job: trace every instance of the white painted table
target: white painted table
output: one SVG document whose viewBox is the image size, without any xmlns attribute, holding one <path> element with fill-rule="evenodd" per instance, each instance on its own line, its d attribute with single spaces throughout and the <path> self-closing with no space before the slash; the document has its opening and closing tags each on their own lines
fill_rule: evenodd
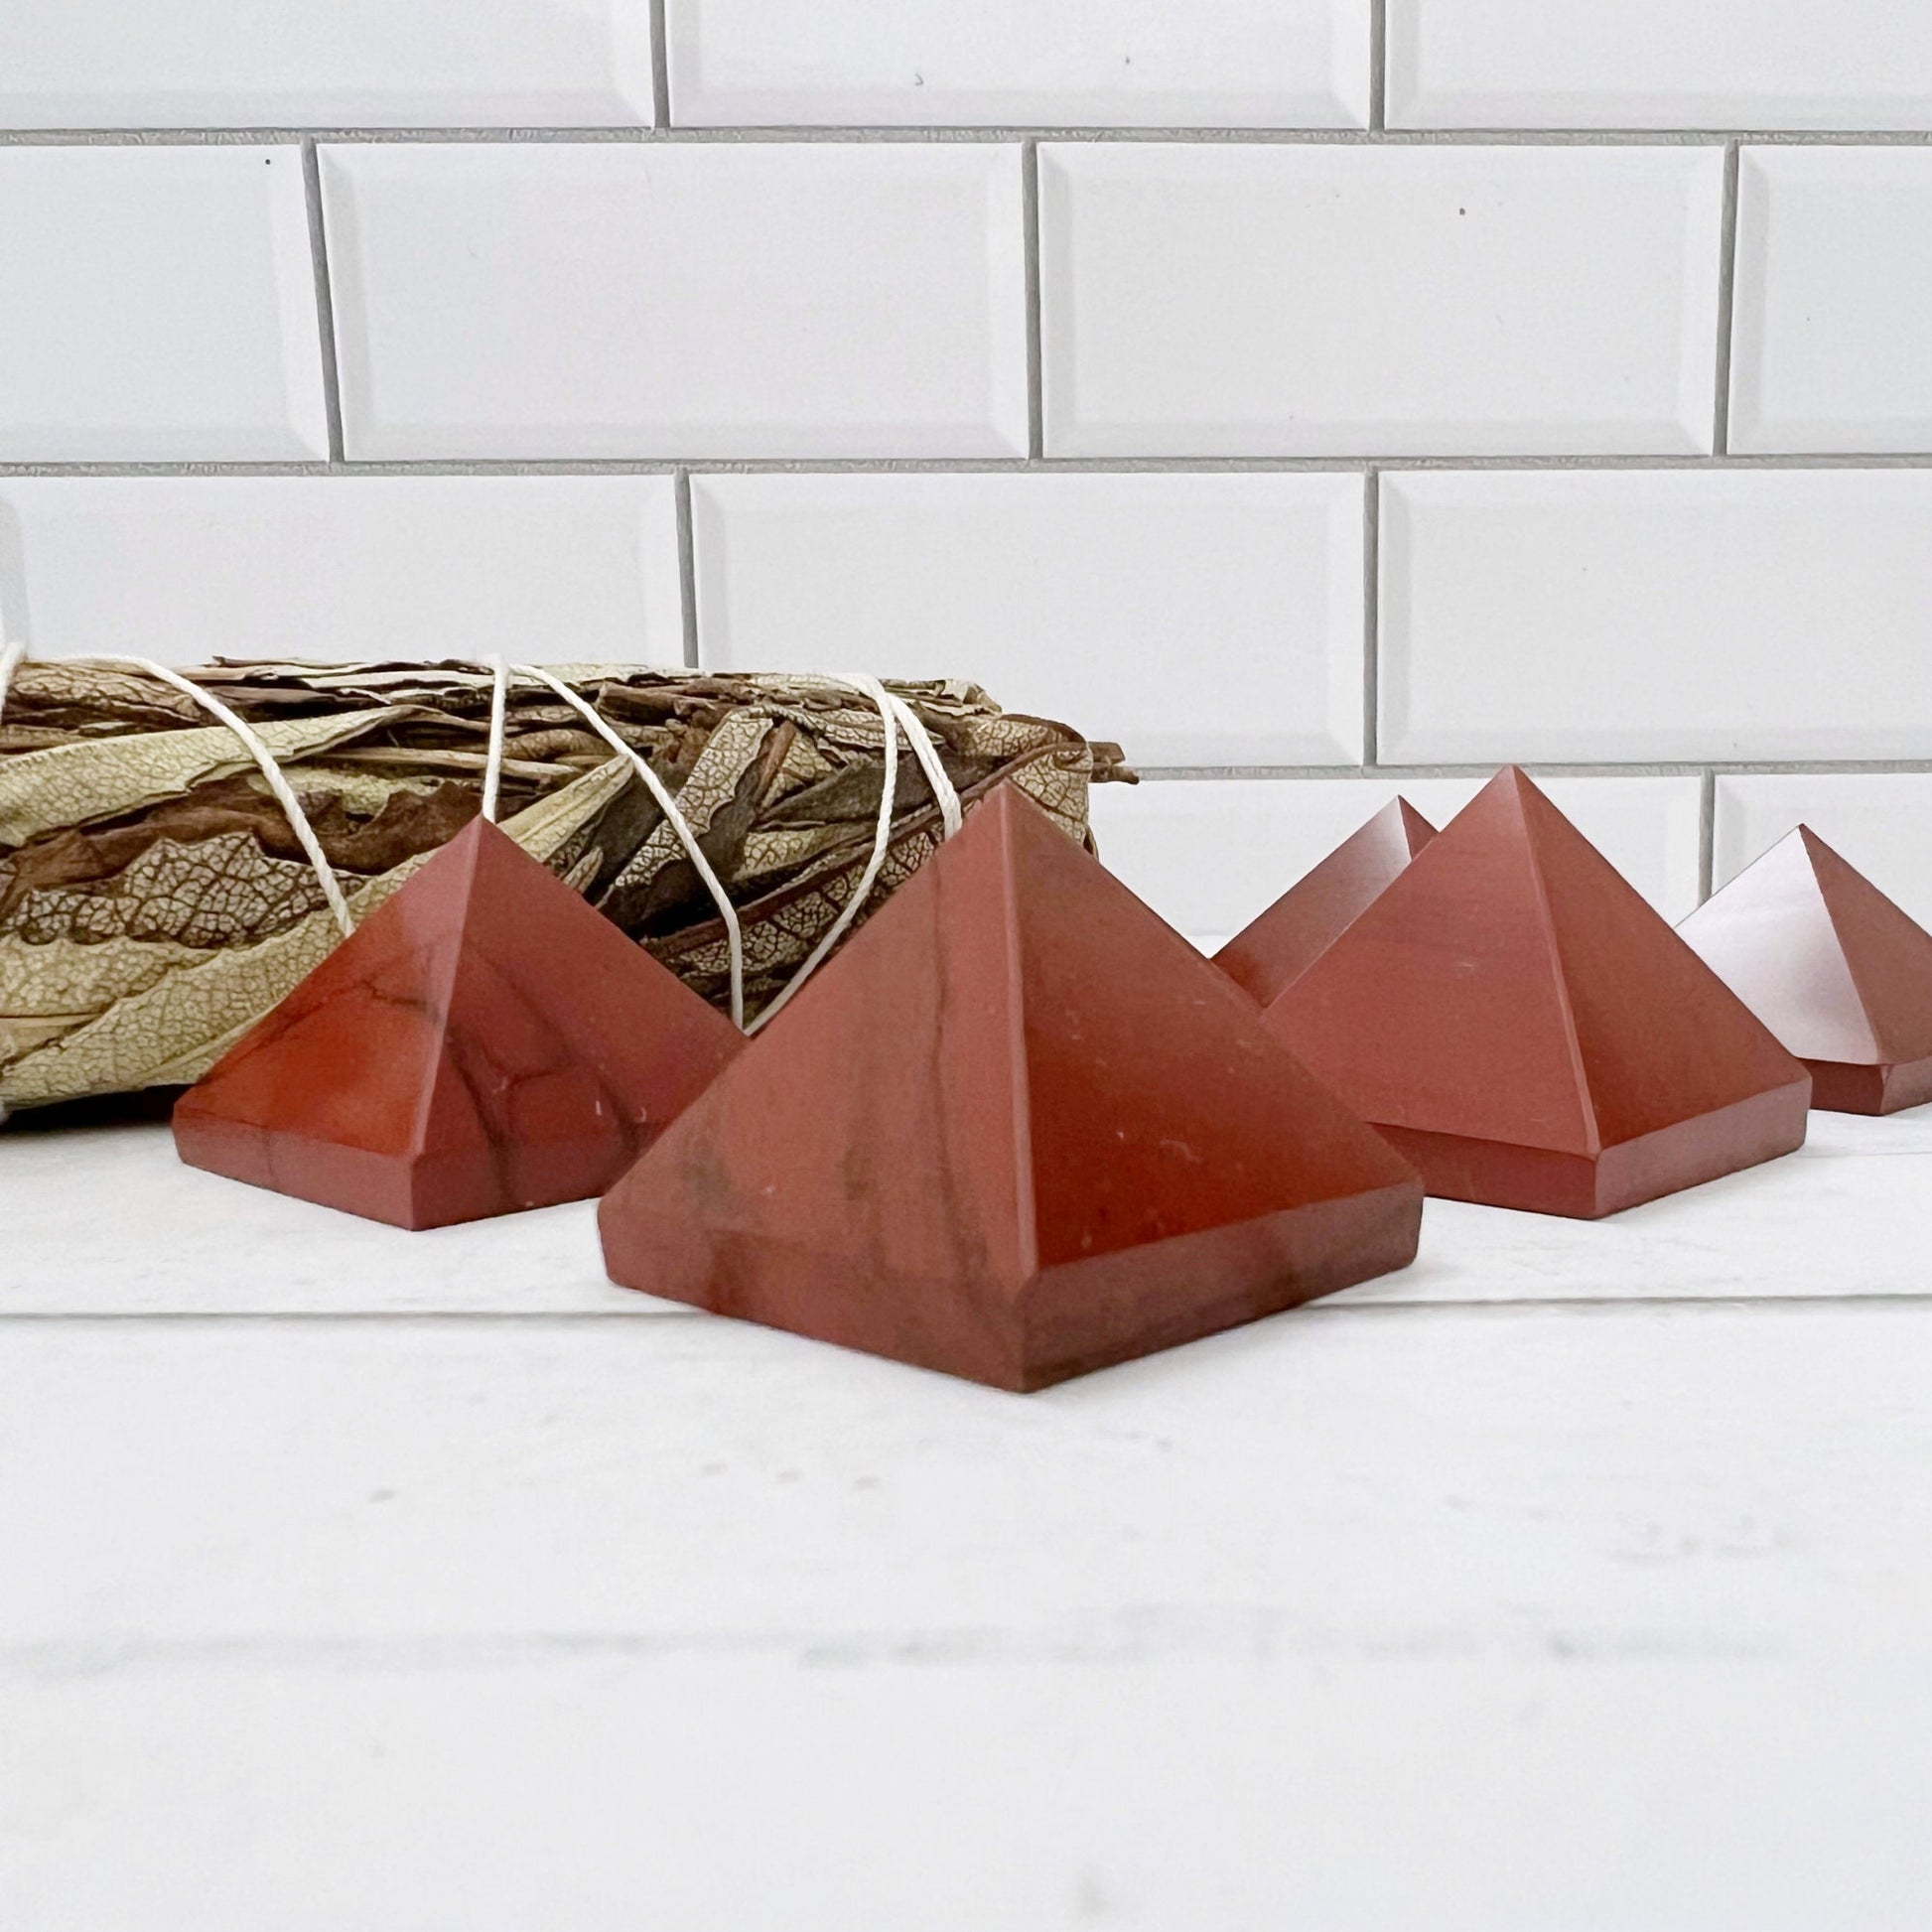
<svg viewBox="0 0 1932 1932">
<path fill-rule="evenodd" d="M 17 1932 L 1053 1932 L 1054 1927 L 1371 1932 L 1919 1932 L 1932 1923 L 1932 1111 L 1880 1124 L 1817 1115 L 1804 1154 L 1593 1227 L 1432 1202 L 1418 1267 L 1299 1313 L 1022 1399 L 651 1303 L 602 1282 L 588 1206 L 411 1237 L 179 1169 L 158 1126 L 0 1131 L 0 1925 Z"/>
</svg>

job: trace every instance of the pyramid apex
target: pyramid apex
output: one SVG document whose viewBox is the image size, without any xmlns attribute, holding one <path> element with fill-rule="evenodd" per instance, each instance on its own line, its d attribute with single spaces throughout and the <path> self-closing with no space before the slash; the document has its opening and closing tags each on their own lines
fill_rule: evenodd
<svg viewBox="0 0 1932 1932">
<path fill-rule="evenodd" d="M 494 824 L 478 812 L 430 856 L 430 862 L 447 861 L 453 866 L 461 863 L 464 857 L 485 847 L 493 840 L 519 851 L 514 842 Z"/>
<path fill-rule="evenodd" d="M 961 833 L 979 819 L 989 824 L 1014 824 L 1041 827 L 1063 837 L 1049 814 L 1024 792 L 1018 784 L 1009 779 L 1000 781 L 976 803 L 967 808 Z"/>
<path fill-rule="evenodd" d="M 1474 814 L 1480 817 L 1486 808 L 1514 805 L 1519 815 L 1535 803 L 1550 804 L 1548 797 L 1520 765 L 1506 764 L 1497 769 L 1457 815 Z"/>
<path fill-rule="evenodd" d="M 1437 835 L 1434 827 L 1403 798 L 1392 798 L 1268 906 L 1214 956 L 1214 963 L 1264 1008 L 1281 995 Z"/>
<path fill-rule="evenodd" d="M 1843 857 L 1806 823 L 1801 822 L 1779 843 L 1787 843 L 1794 838 L 1800 842 L 1809 856 L 1815 860 L 1821 853 L 1845 865 Z"/>
<path fill-rule="evenodd" d="M 1396 812 L 1412 858 L 1438 833 L 1438 828 L 1429 820 L 1404 796 L 1398 795 L 1389 809 Z"/>
</svg>

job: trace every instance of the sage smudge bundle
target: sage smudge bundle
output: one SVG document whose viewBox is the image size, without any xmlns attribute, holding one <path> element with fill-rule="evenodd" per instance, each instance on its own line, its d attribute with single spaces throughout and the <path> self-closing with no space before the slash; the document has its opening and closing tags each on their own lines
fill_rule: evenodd
<svg viewBox="0 0 1932 1932">
<path fill-rule="evenodd" d="M 14 1108 L 194 1080 L 342 938 L 314 868 L 243 744 L 185 693 L 137 669 L 82 658 L 20 664 L 0 716 L 0 1106 Z M 828 680 L 789 674 L 705 674 L 602 664 L 548 667 L 643 757 L 674 797 L 740 918 L 747 1019 L 770 1003 L 839 915 L 869 861 L 882 808 L 884 722 L 870 698 Z M 480 809 L 488 753 L 492 672 L 459 662 L 328 665 L 220 660 L 185 674 L 247 723 L 290 781 L 351 911 L 371 911 Z M 724 924 L 706 888 L 640 776 L 571 707 L 534 680 L 511 678 L 505 706 L 498 821 L 502 829 L 714 1004 L 728 1004 L 730 968 Z M 928 680 L 888 684 L 930 733 L 948 776 L 968 806 L 997 783 L 1014 782 L 1075 839 L 1086 840 L 1089 783 L 1133 778 L 1115 745 L 1090 744 L 1064 725 L 1003 711 L 975 685 Z M 898 759 L 886 863 L 860 919 L 931 855 L 941 835 L 939 812 L 918 762 Z"/>
</svg>

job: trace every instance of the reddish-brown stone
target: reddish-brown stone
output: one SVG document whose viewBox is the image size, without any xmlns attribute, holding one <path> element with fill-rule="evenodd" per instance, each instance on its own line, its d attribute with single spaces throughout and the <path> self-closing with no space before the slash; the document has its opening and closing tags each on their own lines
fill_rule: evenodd
<svg viewBox="0 0 1932 1932">
<path fill-rule="evenodd" d="M 1799 826 L 1680 925 L 1679 934 L 1813 1073 L 1813 1106 L 1834 1111 L 1882 1115 L 1932 1100 L 1932 936 L 1809 829 Z"/>
<path fill-rule="evenodd" d="M 1265 1007 L 1281 995 L 1393 881 L 1435 835 L 1435 828 L 1405 799 L 1397 798 L 1377 813 L 1217 952 L 1214 963 Z"/>
<path fill-rule="evenodd" d="M 1431 1194 L 1591 1218 L 1788 1152 L 1802 1143 L 1810 1089 L 1806 1071 L 1519 770 L 1503 770 L 1264 1014 L 1265 1023 L 1420 1169 Z"/>
<path fill-rule="evenodd" d="M 1030 1389 L 1216 1331 L 1408 1264 L 1416 1249 L 1422 1192 L 1414 1172 L 1266 1034 L 1254 1003 L 1011 787 L 1000 787 L 604 1199 L 599 1218 L 612 1279 L 630 1287 L 1010 1389 Z"/>
<path fill-rule="evenodd" d="M 738 1030 L 504 834 L 479 818 L 451 841 L 182 1097 L 173 1120 L 182 1160 L 235 1178 L 409 1228 L 424 1228 L 599 1194 L 743 1046 Z"/>
</svg>

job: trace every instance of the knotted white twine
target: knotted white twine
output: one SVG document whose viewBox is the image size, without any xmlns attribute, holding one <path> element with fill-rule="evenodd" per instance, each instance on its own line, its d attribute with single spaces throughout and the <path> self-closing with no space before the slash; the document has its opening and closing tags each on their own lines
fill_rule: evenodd
<svg viewBox="0 0 1932 1932">
<path fill-rule="evenodd" d="M 628 759 L 664 815 L 716 904 L 726 927 L 730 968 L 731 1017 L 735 1025 L 744 1029 L 742 936 L 736 909 L 672 795 L 638 751 L 621 738 L 592 705 L 547 671 L 529 664 L 509 667 L 517 676 L 528 676 L 547 686 L 575 710 L 620 756 Z"/>
<path fill-rule="evenodd" d="M 814 946 L 790 979 L 747 1031 L 756 1034 L 795 995 L 851 925 L 874 889 L 888 853 L 897 788 L 898 732 L 902 727 L 940 807 L 943 837 L 952 837 L 962 821 L 961 804 L 925 728 L 908 706 L 886 690 L 879 680 L 865 673 L 823 674 L 826 682 L 848 686 L 873 699 L 879 709 L 884 729 L 881 806 L 873 845 L 867 864 L 835 920 Z"/>
<path fill-rule="evenodd" d="M 492 654 L 486 661 L 492 672 L 491 706 L 481 812 L 484 820 L 492 824 L 496 822 L 505 726 L 507 667 L 501 654 Z"/>
<path fill-rule="evenodd" d="M 605 742 L 629 761 L 650 792 L 717 906 L 727 934 L 731 1020 L 747 1034 L 756 1034 L 792 998 L 845 933 L 872 893 L 888 853 L 897 783 L 898 734 L 902 729 L 934 794 L 941 816 L 943 837 L 954 836 L 964 819 L 961 804 L 925 726 L 911 708 L 868 674 L 818 674 L 800 681 L 836 684 L 857 690 L 877 704 L 883 724 L 884 763 L 880 814 L 869 859 L 844 906 L 780 992 L 748 1028 L 744 1018 L 744 964 L 742 931 L 736 909 L 679 805 L 640 753 L 624 740 L 589 703 L 540 666 L 513 665 L 510 674 L 535 678 L 568 703 Z M 485 799 L 490 799 L 501 760 L 501 684 L 499 680 L 485 780 Z"/>
<path fill-rule="evenodd" d="M 15 669 L 26 656 L 28 646 L 23 642 L 14 642 L 0 647 L 0 719 L 4 718 L 6 699 Z"/>
</svg>

